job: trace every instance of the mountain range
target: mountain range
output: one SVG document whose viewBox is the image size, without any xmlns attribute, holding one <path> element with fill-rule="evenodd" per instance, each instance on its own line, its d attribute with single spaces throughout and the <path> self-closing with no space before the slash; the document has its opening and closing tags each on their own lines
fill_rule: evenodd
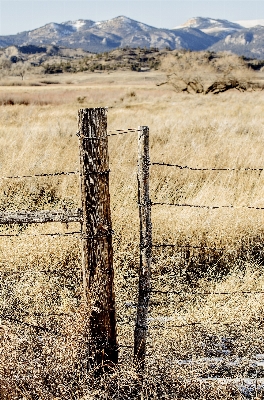
<svg viewBox="0 0 264 400">
<path fill-rule="evenodd" d="M 49 23 L 42 27 L 29 31 L 22 32 L 15 35 L 0 36 L 0 47 L 17 46 L 35 46 L 52 45 L 75 49 L 77 48 L 96 53 L 109 51 L 116 48 L 133 47 L 147 47 L 179 49 L 188 49 L 194 51 L 204 50 L 215 51 L 227 51 L 253 58 L 264 59 L 264 20 L 232 22 L 226 20 L 198 17 L 190 19 L 182 25 L 171 29 L 156 28 L 123 16 L 119 16 L 110 20 L 98 22 L 83 19 L 61 23 Z"/>
</svg>

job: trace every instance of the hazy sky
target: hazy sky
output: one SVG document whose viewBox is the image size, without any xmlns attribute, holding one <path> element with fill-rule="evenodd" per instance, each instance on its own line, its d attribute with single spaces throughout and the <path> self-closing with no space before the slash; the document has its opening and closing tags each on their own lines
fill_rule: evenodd
<svg viewBox="0 0 264 400">
<path fill-rule="evenodd" d="M 64 22 L 69 20 L 84 19 L 90 19 L 96 21 L 106 20 L 120 15 L 124 15 L 131 18 L 147 24 L 162 28 L 172 28 L 181 24 L 191 17 L 200 16 L 232 20 L 257 19 L 264 19 L 264 0 L 185 0 L 53 0 L 0 0 L 0 34 L 3 35 L 15 34 L 22 31 L 34 29 L 44 25 L 50 22 Z"/>
</svg>

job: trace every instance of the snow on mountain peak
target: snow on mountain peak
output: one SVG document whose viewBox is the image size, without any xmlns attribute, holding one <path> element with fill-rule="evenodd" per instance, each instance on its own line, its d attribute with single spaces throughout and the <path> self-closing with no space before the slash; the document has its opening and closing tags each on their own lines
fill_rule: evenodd
<svg viewBox="0 0 264 400">
<path fill-rule="evenodd" d="M 221 39 L 228 35 L 243 29 L 243 27 L 237 23 L 226 20 L 209 18 L 201 17 L 196 17 L 190 19 L 182 25 L 173 29 L 193 28 L 198 29 L 204 33 L 213 37 Z"/>
<path fill-rule="evenodd" d="M 258 20 L 247 20 L 235 21 L 235 23 L 240 24 L 242 27 L 246 28 L 250 28 L 260 25 L 264 26 L 264 19 L 260 19 Z"/>
<path fill-rule="evenodd" d="M 223 29 L 240 29 L 243 27 L 238 24 L 240 23 L 231 22 L 226 20 L 209 18 L 201 17 L 195 17 L 190 19 L 183 24 L 173 29 L 178 29 L 188 27 L 197 28 L 203 31 L 214 28 Z"/>
<path fill-rule="evenodd" d="M 67 24 L 70 25 L 78 31 L 79 29 L 85 25 L 85 21 L 80 19 L 75 21 L 71 21 Z"/>
<path fill-rule="evenodd" d="M 108 24 L 115 25 L 121 25 L 119 24 L 126 25 L 131 25 L 134 21 L 131 19 L 127 17 L 123 16 L 119 16 L 112 19 L 101 21 L 95 23 L 96 26 L 100 26 Z"/>
</svg>

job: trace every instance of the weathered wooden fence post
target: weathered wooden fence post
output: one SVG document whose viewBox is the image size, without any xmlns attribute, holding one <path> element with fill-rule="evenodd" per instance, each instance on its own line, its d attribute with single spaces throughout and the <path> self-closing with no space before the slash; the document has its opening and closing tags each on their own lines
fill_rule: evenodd
<svg viewBox="0 0 264 400">
<path fill-rule="evenodd" d="M 152 234 L 151 215 L 151 202 L 149 196 L 149 166 L 150 162 L 149 153 L 149 127 L 144 126 L 139 127 L 138 142 L 138 196 L 140 225 L 140 259 L 139 282 L 139 290 L 138 299 L 137 316 L 134 339 L 134 359 L 141 371 L 144 371 L 146 349 L 147 327 L 147 323 L 148 307 L 151 287 L 150 283 L 151 273 Z"/>
<path fill-rule="evenodd" d="M 78 116 L 78 124 L 80 148 L 80 168 L 81 190 L 83 217 L 82 228 L 83 258 L 83 275 L 85 295 L 88 308 L 88 319 L 87 323 L 89 368 L 101 366 L 105 367 L 110 363 L 118 363 L 118 353 L 116 331 L 115 301 L 113 284 L 114 280 L 111 219 L 110 210 L 109 177 L 108 141 L 107 132 L 107 109 L 103 108 L 79 109 Z"/>
</svg>

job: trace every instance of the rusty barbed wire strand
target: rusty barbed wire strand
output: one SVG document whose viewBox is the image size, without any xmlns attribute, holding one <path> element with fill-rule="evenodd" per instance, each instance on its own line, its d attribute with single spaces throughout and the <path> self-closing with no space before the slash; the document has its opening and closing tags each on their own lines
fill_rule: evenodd
<svg viewBox="0 0 264 400">
<path fill-rule="evenodd" d="M 154 165 L 171 167 L 175 167 L 179 169 L 185 169 L 193 171 L 235 171 L 239 172 L 246 171 L 251 171 L 260 172 L 264 171 L 264 168 L 249 168 L 251 167 L 245 168 L 200 168 L 196 167 L 184 166 L 177 164 L 164 163 L 163 161 L 162 163 L 156 162 L 152 162 L 148 165 Z"/>
<path fill-rule="evenodd" d="M 109 137 L 110 136 L 114 136 L 130 133 L 136 133 L 142 131 L 136 128 L 128 128 L 126 129 L 122 129 L 110 130 L 106 131 L 108 132 L 107 136 Z M 116 132 L 114 133 L 111 132 Z"/>
<path fill-rule="evenodd" d="M 20 179 L 25 178 L 42 177 L 60 176 L 66 175 L 64 176 L 71 175 L 76 175 L 80 173 L 80 171 L 71 171 L 69 172 L 61 172 L 49 173 L 45 173 L 29 175 L 25 175 L 9 176 L 1 176 L 0 179 Z"/>
<path fill-rule="evenodd" d="M 112 129 L 106 131 L 109 133 L 114 132 L 123 133 L 121 132 L 126 132 L 130 131 L 128 132 L 141 131 L 137 128 L 127 128 L 123 129 Z"/>
<path fill-rule="evenodd" d="M 204 245 L 196 246 L 185 244 L 187 245 L 183 245 L 164 243 L 155 243 L 151 245 L 153 246 L 151 247 L 158 248 L 164 248 L 168 247 L 185 248 L 200 249 L 204 249 L 220 251 L 229 251 L 234 252 L 238 250 L 236 249 L 231 249 L 212 247 Z"/>
<path fill-rule="evenodd" d="M 64 237 L 72 235 L 79 235 L 83 233 L 79 231 L 75 232 L 67 232 L 63 234 L 59 233 L 51 233 L 33 234 L 25 234 L 27 233 L 19 234 L 21 233 L 13 234 L 0 234 L 0 237 L 21 237 L 19 238 L 26 237 L 30 237 L 47 236 L 60 237 L 60 236 Z"/>
<path fill-rule="evenodd" d="M 112 136 L 116 136 L 131 133 L 136 133 L 142 131 L 136 128 L 128 128 L 126 129 L 120 129 L 110 130 L 106 131 L 108 132 L 106 136 L 96 137 L 97 138 L 89 137 L 82 137 L 85 139 L 95 140 L 106 139 L 106 138 Z M 80 138 L 80 131 L 77 131 L 76 134 L 76 136 Z M 115 133 L 112 133 L 113 132 Z"/>
<path fill-rule="evenodd" d="M 43 177 L 62 176 L 76 175 L 80 175 L 83 173 L 80 171 L 73 171 L 71 172 L 66 172 L 46 173 L 30 175 L 12 176 L 4 176 L 0 177 L 0 179 L 4 180 L 7 179 L 21 179 L 26 178 Z M 89 175 L 96 174 L 100 175 L 110 173 L 111 171 L 109 168 L 108 170 L 102 171 L 91 171 L 86 174 L 90 174 Z"/>
<path fill-rule="evenodd" d="M 235 206 L 231 205 L 213 206 L 202 205 L 184 204 L 176 203 L 156 202 L 151 202 L 151 205 L 154 206 L 162 205 L 163 206 L 169 206 L 182 207 L 197 208 L 206 209 L 210 210 L 227 208 L 228 209 L 244 209 L 242 208 L 249 209 L 260 210 L 264 210 L 264 207 L 248 206 Z"/>
<path fill-rule="evenodd" d="M 226 291 L 220 292 L 195 292 L 181 291 L 167 290 L 169 291 L 157 290 L 151 290 L 150 293 L 163 294 L 173 294 L 180 295 L 182 294 L 186 296 L 188 295 L 193 296 L 197 295 L 201 296 L 206 295 L 204 296 L 215 295 L 236 295 L 241 294 L 245 295 L 250 294 L 264 294 L 264 292 L 263 290 L 257 291 L 242 291 L 224 292 Z"/>
</svg>

